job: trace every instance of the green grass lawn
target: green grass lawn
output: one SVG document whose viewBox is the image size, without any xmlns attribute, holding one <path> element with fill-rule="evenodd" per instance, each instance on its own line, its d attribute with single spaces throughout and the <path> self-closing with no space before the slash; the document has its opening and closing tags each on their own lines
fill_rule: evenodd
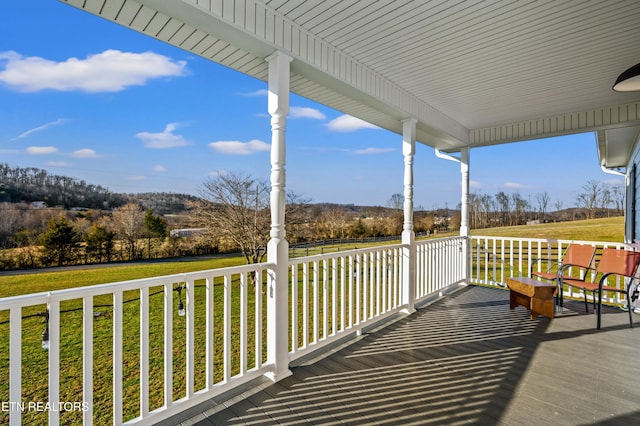
<svg viewBox="0 0 640 426">
<path fill-rule="evenodd" d="M 45 270 L 34 273 L 0 276 L 0 297 L 68 288 L 241 265 L 245 262 L 240 256 L 204 260 L 108 265 L 87 269 L 65 270 Z M 623 241 L 624 218 L 605 219 L 476 230 L 473 235 L 619 242 Z M 111 423 L 112 323 L 111 297 L 104 296 L 95 298 L 94 305 L 104 304 L 108 306 L 93 309 L 100 314 L 94 321 L 94 395 L 96 424 Z M 61 401 L 82 401 L 82 314 L 79 310 L 65 313 L 61 319 L 60 388 Z M 23 320 L 23 401 L 47 401 L 47 352 L 41 349 L 41 334 L 44 324 L 43 317 L 28 317 Z M 124 309 L 123 352 L 125 419 L 131 419 L 137 415 L 139 384 L 139 303 L 126 303 Z M 150 403 L 152 409 L 162 406 L 163 362 L 163 297 L 150 296 Z M 177 297 L 174 293 L 174 345 L 173 361 L 174 381 L 173 385 L 174 399 L 182 397 L 185 391 L 185 319 L 175 314 Z M 199 286 L 195 288 L 196 312 L 196 389 L 204 387 L 204 366 L 201 361 L 205 350 L 204 327 L 204 288 Z M 0 313 L 0 401 L 8 401 L 8 370 L 9 336 L 8 312 L 4 311 Z M 215 336 L 216 360 L 214 376 L 217 382 L 223 377 L 221 363 L 223 312 L 222 282 L 215 282 Z M 236 282 L 233 286 L 232 310 L 233 370 L 239 369 L 237 348 L 239 347 L 238 314 L 239 286 Z M 248 307 L 250 342 L 255 338 L 252 332 L 256 319 L 253 314 L 255 299 L 250 285 Z M 24 423 L 46 423 L 46 413 L 28 413 L 23 416 Z M 62 424 L 77 424 L 81 419 L 81 412 L 61 413 Z M 62 311 L 81 307 L 81 299 L 61 303 Z M 45 305 L 23 310 L 24 316 L 46 310 Z M 138 292 L 125 292 L 124 300 L 136 300 Z M 0 413 L 0 425 L 8 421 L 7 413 Z M 251 352 L 249 358 L 252 363 L 256 354 Z M 151 294 L 162 289 L 151 289 Z"/>
<path fill-rule="evenodd" d="M 64 270 L 46 269 L 32 273 L 0 276 L 0 297 L 4 297 L 92 285 L 108 283 L 159 276 L 183 273 L 234 266 L 243 265 L 245 261 L 241 256 L 188 261 L 169 261 L 142 263 L 120 264 L 97 266 L 86 269 L 81 268 Z"/>
<path fill-rule="evenodd" d="M 470 235 L 491 236 L 522 238 L 534 238 L 564 240 L 615 242 L 624 242 L 624 217 L 609 218 L 550 223 L 534 225 L 525 225 L 506 227 L 472 230 Z"/>
</svg>

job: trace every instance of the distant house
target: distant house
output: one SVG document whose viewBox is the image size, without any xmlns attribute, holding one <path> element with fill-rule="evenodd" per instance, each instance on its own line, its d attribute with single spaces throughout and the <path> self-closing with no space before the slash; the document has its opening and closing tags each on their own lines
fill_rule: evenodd
<svg viewBox="0 0 640 426">
<path fill-rule="evenodd" d="M 184 228 L 180 229 L 175 229 L 170 231 L 170 237 L 177 237 L 186 238 L 194 236 L 199 236 L 205 234 L 207 228 Z"/>
<path fill-rule="evenodd" d="M 31 207 L 40 209 L 43 208 L 47 208 L 48 206 L 45 201 L 34 201 L 30 203 Z"/>
</svg>

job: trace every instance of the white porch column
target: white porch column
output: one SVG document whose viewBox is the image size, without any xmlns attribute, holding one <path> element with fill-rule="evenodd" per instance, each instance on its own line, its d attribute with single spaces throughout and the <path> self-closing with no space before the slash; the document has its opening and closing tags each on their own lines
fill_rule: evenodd
<svg viewBox="0 0 640 426">
<path fill-rule="evenodd" d="M 460 236 L 465 237 L 468 237 L 469 233 L 469 154 L 470 150 L 468 146 L 460 149 L 460 158 L 444 153 L 437 149 L 435 152 L 437 157 L 460 163 L 461 177 L 461 213 Z M 469 257 L 469 240 L 468 238 L 464 238 L 462 243 L 463 263 L 464 281 L 467 283 L 470 275 L 469 264 L 470 266 Z"/>
<path fill-rule="evenodd" d="M 269 76 L 268 111 L 271 116 L 271 129 L 272 133 L 271 148 L 271 194 L 270 198 L 271 218 L 270 240 L 267 247 L 267 261 L 275 264 L 275 270 L 269 274 L 267 298 L 267 363 L 272 364 L 272 371 L 267 375 L 274 381 L 278 381 L 292 374 L 288 367 L 288 243 L 285 237 L 285 185 L 286 177 L 285 166 L 286 160 L 285 137 L 286 119 L 289 109 L 289 98 L 290 64 L 292 58 L 280 52 L 277 52 L 267 58 L 269 65 Z"/>
<path fill-rule="evenodd" d="M 470 149 L 467 147 L 461 149 L 460 165 L 461 175 L 461 217 L 460 236 L 465 237 L 469 237 L 469 159 Z M 468 283 L 470 275 L 469 264 L 470 266 L 469 239 L 465 238 L 462 243 L 463 262 L 464 281 Z"/>
<path fill-rule="evenodd" d="M 461 217 L 460 236 L 468 236 L 469 230 L 469 154 L 469 148 L 467 147 L 461 149 L 460 165 L 462 186 L 461 187 Z"/>
<path fill-rule="evenodd" d="M 403 139 L 402 150 L 404 158 L 404 220 L 402 236 L 402 244 L 407 245 L 403 250 L 402 302 L 405 307 L 402 312 L 411 313 L 415 312 L 416 276 L 416 254 L 415 237 L 413 217 L 413 194 L 414 172 L 413 168 L 415 151 L 416 127 L 416 119 L 408 119 L 403 121 Z"/>
</svg>

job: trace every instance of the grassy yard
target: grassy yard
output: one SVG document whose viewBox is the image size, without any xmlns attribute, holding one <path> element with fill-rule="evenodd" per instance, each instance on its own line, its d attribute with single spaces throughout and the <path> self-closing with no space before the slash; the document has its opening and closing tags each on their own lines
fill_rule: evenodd
<svg viewBox="0 0 640 426">
<path fill-rule="evenodd" d="M 620 242 L 624 242 L 624 217 L 609 218 L 562 222 L 533 225 L 522 225 L 518 226 L 472 230 L 470 234 L 475 235 L 507 237 L 555 239 L 585 241 Z"/>
<path fill-rule="evenodd" d="M 0 276 L 0 297 L 4 297 L 92 285 L 124 281 L 159 276 L 235 266 L 244 264 L 244 259 L 238 256 L 188 261 L 170 261 L 93 266 L 89 268 L 78 267 L 74 269 L 57 270 L 51 269 L 22 274 L 13 274 Z"/>
<path fill-rule="evenodd" d="M 215 259 L 112 265 L 87 269 L 59 270 L 0 276 L 0 297 L 143 278 L 239 265 L 243 264 L 242 257 L 225 257 Z M 623 240 L 624 222 L 622 218 L 607 219 L 477 230 L 471 233 L 478 235 L 618 242 Z M 106 307 L 96 307 L 95 311 L 101 315 L 94 320 L 94 396 L 96 424 L 110 423 L 112 354 L 111 332 L 113 325 L 108 296 L 94 300 L 96 306 L 103 302 Z M 44 322 L 42 317 L 28 317 L 23 320 L 23 402 L 47 401 L 47 353 L 39 346 Z M 80 401 L 82 396 L 82 319 L 80 310 L 65 314 L 61 322 L 61 401 Z M 127 420 L 136 416 L 139 381 L 138 343 L 139 339 L 139 303 L 125 304 L 124 338 L 124 411 Z M 150 396 L 152 409 L 162 405 L 163 361 L 163 299 L 162 294 L 150 297 L 150 380 L 153 391 Z M 174 397 L 178 398 L 184 395 L 185 387 L 184 367 L 186 362 L 184 347 L 186 337 L 183 318 L 174 314 Z M 9 337 L 8 312 L 4 311 L 0 313 L 0 401 L 8 401 L 8 369 Z M 204 331 L 204 310 L 198 307 L 204 306 L 204 289 L 198 286 L 195 290 L 197 324 L 195 348 L 198 360 L 205 350 Z M 220 359 L 223 317 L 216 313 L 215 347 L 216 351 L 215 381 L 222 379 Z M 234 348 L 238 338 L 238 309 L 239 292 L 238 285 L 233 285 L 232 315 Z M 222 313 L 222 283 L 215 282 L 215 312 Z M 22 419 L 28 423 L 46 423 L 46 413 L 30 413 Z M 81 413 L 61 413 L 62 424 L 74 424 L 81 420 Z M 204 385 L 204 365 L 197 364 L 195 370 L 200 372 L 196 378 L 196 389 Z M 249 331 L 256 320 L 252 315 L 254 298 L 249 290 Z M 81 300 L 64 302 L 61 309 L 72 310 L 81 306 Z M 41 306 L 23 311 L 24 316 L 47 308 Z M 137 298 L 136 292 L 127 292 L 124 300 Z M 0 413 L 0 425 L 8 421 L 7 413 Z M 238 353 L 233 358 L 234 370 L 238 368 Z M 248 353 L 250 360 L 256 353 Z M 151 290 L 162 292 L 160 288 Z"/>
</svg>

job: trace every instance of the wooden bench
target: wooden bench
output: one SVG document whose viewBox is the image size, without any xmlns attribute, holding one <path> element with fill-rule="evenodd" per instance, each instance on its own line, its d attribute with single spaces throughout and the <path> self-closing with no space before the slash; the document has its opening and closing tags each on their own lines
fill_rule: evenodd
<svg viewBox="0 0 640 426">
<path fill-rule="evenodd" d="M 507 278 L 507 285 L 510 291 L 510 309 L 513 309 L 517 306 L 523 306 L 530 310 L 531 315 L 531 319 L 536 319 L 539 315 L 543 315 L 551 319 L 554 317 L 554 296 L 557 291 L 557 286 L 555 283 L 543 282 L 533 278 L 525 277 L 518 277 L 516 278 Z"/>
</svg>

